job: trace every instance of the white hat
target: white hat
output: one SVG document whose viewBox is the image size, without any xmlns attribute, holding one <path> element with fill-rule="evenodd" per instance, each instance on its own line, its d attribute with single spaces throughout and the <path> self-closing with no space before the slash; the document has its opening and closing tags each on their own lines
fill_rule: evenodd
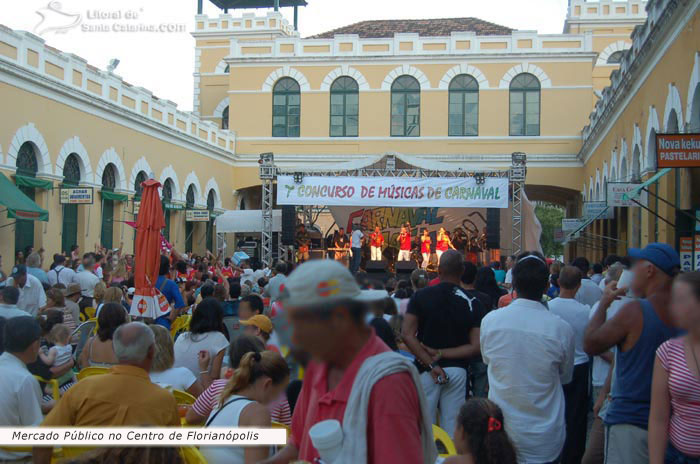
<svg viewBox="0 0 700 464">
<path fill-rule="evenodd" d="M 346 300 L 351 300 L 368 302 L 380 300 L 387 297 L 388 293 L 383 290 L 361 290 L 356 281 L 348 269 L 337 261 L 325 259 L 327 260 L 313 260 L 306 262 L 293 271 L 285 282 L 281 298 L 285 307 L 291 307 L 312 306 Z"/>
</svg>

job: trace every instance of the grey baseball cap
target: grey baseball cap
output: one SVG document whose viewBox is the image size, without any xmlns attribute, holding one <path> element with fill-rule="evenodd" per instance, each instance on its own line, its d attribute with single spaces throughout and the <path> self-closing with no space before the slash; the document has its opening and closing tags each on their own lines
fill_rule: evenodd
<svg viewBox="0 0 700 464">
<path fill-rule="evenodd" d="M 312 260 L 304 263 L 292 272 L 284 284 L 281 299 L 285 307 L 304 307 L 320 305 L 349 300 L 368 302 L 376 301 L 388 297 L 388 293 L 384 290 L 361 290 L 353 276 L 348 269 L 337 261 L 326 259 L 324 260 Z"/>
</svg>

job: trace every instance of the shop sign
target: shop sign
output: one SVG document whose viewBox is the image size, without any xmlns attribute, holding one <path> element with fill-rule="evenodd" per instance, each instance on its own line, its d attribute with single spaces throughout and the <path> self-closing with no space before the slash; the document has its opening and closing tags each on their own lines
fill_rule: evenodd
<svg viewBox="0 0 700 464">
<path fill-rule="evenodd" d="M 94 199 L 92 187 L 79 187 L 75 188 L 60 188 L 60 204 L 93 204 Z"/>
</svg>

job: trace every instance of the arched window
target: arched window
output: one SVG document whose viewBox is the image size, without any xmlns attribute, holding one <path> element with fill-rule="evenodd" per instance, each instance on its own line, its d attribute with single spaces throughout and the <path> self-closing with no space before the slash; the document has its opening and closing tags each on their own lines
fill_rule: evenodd
<svg viewBox="0 0 700 464">
<path fill-rule="evenodd" d="M 208 250 L 214 250 L 214 220 L 213 213 L 215 205 L 215 192 L 213 189 L 209 191 L 207 198 L 207 208 L 210 213 L 210 220 L 206 224 L 206 245 Z"/>
<path fill-rule="evenodd" d="M 173 187 L 172 180 L 168 178 L 165 181 L 162 188 L 162 198 L 164 217 L 165 226 L 163 231 L 163 235 L 166 240 L 170 240 L 169 231 L 170 233 L 170 227 L 171 211 L 169 207 L 171 203 L 172 199 L 172 193 Z"/>
<path fill-rule="evenodd" d="M 229 128 L 229 106 L 228 106 L 223 110 L 222 114 L 221 125 L 222 130 L 228 130 Z"/>
<path fill-rule="evenodd" d="M 330 136 L 353 137 L 358 136 L 359 114 L 359 87 L 355 79 L 345 76 L 341 76 L 332 83 L 330 90 Z"/>
<path fill-rule="evenodd" d="M 625 51 L 621 50 L 613 53 L 609 56 L 607 60 L 607 64 L 617 64 L 621 63 L 625 53 Z"/>
<path fill-rule="evenodd" d="M 391 91 L 391 136 L 405 137 L 412 136 L 420 136 L 420 84 L 414 77 L 407 75 L 399 76 L 392 84 Z"/>
<path fill-rule="evenodd" d="M 277 81 L 273 89 L 273 122 L 272 133 L 273 137 L 299 137 L 300 133 L 300 88 L 297 81 L 288 77 L 284 77 Z"/>
<path fill-rule="evenodd" d="M 474 77 L 466 74 L 462 74 L 453 78 L 449 86 L 449 136 L 474 136 L 478 135 L 478 116 L 479 88 L 478 83 Z"/>
<path fill-rule="evenodd" d="M 528 73 L 524 73 L 516 76 L 510 83 L 510 136 L 536 136 L 540 135 L 540 81 L 533 75 Z"/>
<path fill-rule="evenodd" d="M 18 152 L 16 162 L 17 174 L 30 177 L 35 177 L 38 170 L 38 165 L 36 153 L 34 146 L 31 142 L 24 142 L 21 146 Z"/>
<path fill-rule="evenodd" d="M 38 164 L 35 146 L 30 142 L 25 142 L 20 147 L 17 154 L 16 165 L 16 172 L 18 176 L 31 177 L 36 177 L 38 170 Z M 23 251 L 28 247 L 33 247 L 34 243 L 34 221 L 17 219 L 15 226 L 15 251 Z M 35 200 L 35 188 L 25 185 L 19 185 L 18 189 L 33 201 Z"/>
<path fill-rule="evenodd" d="M 186 221 L 185 233 L 186 233 L 185 247 L 187 252 L 191 252 L 193 248 L 193 241 L 194 223 Z M 186 209 L 193 209 L 195 205 L 195 193 L 194 186 L 190 185 L 187 190 L 186 195 Z"/>
<path fill-rule="evenodd" d="M 80 172 L 80 164 L 77 154 L 71 153 L 66 159 L 64 163 L 63 172 L 63 183 L 68 185 L 72 185 L 74 186 L 79 184 L 81 175 Z"/>
<path fill-rule="evenodd" d="M 62 208 L 63 212 L 62 235 L 62 251 L 66 252 L 70 252 L 72 246 L 77 245 L 78 219 L 78 205 L 74 204 L 65 204 Z M 63 185 L 67 187 L 75 187 L 79 185 L 80 181 L 80 163 L 77 155 L 72 153 L 65 159 L 63 170 Z"/>
<path fill-rule="evenodd" d="M 113 243 L 114 207 L 114 200 L 110 199 L 106 199 L 103 194 L 102 201 L 102 215 L 101 238 L 101 244 L 106 248 L 112 248 Z M 104 169 L 102 176 L 102 191 L 111 192 L 116 188 L 116 171 L 115 166 L 110 162 Z"/>
<path fill-rule="evenodd" d="M 116 170 L 113 164 L 109 163 L 104 169 L 102 176 L 102 190 L 112 191 L 116 188 Z"/>
<path fill-rule="evenodd" d="M 141 184 L 148 179 L 148 178 L 147 174 L 143 171 L 139 171 L 139 172 L 136 177 L 134 184 L 135 197 L 139 198 L 142 196 L 143 188 Z"/>
</svg>

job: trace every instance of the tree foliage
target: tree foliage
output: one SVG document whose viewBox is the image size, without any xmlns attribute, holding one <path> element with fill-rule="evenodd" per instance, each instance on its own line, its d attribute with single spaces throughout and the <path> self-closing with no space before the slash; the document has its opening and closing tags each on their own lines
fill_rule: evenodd
<svg viewBox="0 0 700 464">
<path fill-rule="evenodd" d="M 563 254 L 563 244 L 555 241 L 555 230 L 560 229 L 562 220 L 564 216 L 564 209 L 556 205 L 540 203 L 535 206 L 535 213 L 542 227 L 542 232 L 540 242 L 545 256 L 550 257 L 556 257 Z"/>
</svg>

